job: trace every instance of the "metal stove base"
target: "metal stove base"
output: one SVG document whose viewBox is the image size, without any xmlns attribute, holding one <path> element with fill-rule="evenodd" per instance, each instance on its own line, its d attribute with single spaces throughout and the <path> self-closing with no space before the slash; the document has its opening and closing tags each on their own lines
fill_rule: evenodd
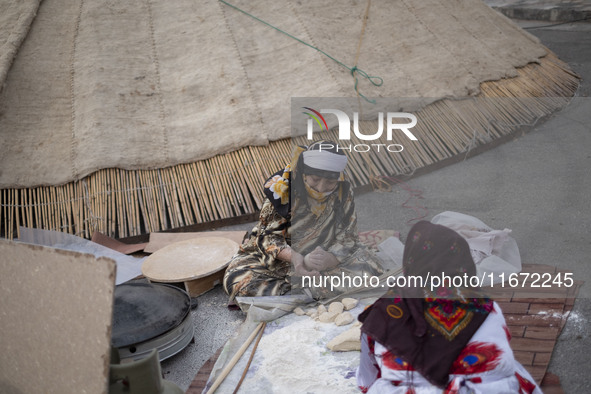
<svg viewBox="0 0 591 394">
<path fill-rule="evenodd" d="M 184 320 L 176 327 L 152 339 L 139 343 L 121 347 L 118 348 L 120 358 L 122 363 L 132 361 L 139 360 L 147 356 L 152 349 L 157 348 L 159 353 L 159 360 L 162 361 L 178 353 L 185 348 L 188 344 L 192 342 L 194 338 L 194 328 L 191 315 L 189 312 Z"/>
</svg>

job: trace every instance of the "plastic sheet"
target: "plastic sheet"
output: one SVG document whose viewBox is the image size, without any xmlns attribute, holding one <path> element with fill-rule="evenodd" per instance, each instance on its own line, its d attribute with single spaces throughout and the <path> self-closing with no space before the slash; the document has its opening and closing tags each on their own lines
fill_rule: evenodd
<svg viewBox="0 0 591 394">
<path fill-rule="evenodd" d="M 96 257 L 107 257 L 113 259 L 116 263 L 116 285 L 120 284 L 141 275 L 141 266 L 144 258 L 137 258 L 126 255 L 106 247 L 80 237 L 60 232 L 47 230 L 19 227 L 20 237 L 17 241 L 20 242 L 39 245 L 46 246 L 58 249 L 74 251 L 93 255 Z"/>
</svg>

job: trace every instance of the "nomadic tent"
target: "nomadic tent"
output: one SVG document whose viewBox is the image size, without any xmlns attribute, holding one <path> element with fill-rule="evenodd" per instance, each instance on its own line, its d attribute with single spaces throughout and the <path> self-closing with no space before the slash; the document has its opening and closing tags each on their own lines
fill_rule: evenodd
<svg viewBox="0 0 591 394">
<path fill-rule="evenodd" d="M 0 235 L 15 238 L 19 226 L 57 230 L 88 237 L 96 230 L 119 238 L 255 213 L 262 205 L 261 185 L 267 177 L 285 165 L 291 152 L 290 105 L 292 97 L 345 97 L 357 99 L 370 114 L 370 98 L 413 98 L 421 101 L 411 109 L 421 121 L 413 129 L 418 141 L 397 154 L 352 158 L 348 176 L 355 186 L 369 185 L 383 178 L 432 168 L 505 141 L 524 126 L 530 125 L 565 105 L 578 87 L 578 77 L 536 39 L 479 0 L 319 1 L 309 2 L 228 0 L 132 0 L 121 2 L 106 0 L 1 0 L 0 30 Z M 361 126 L 375 129 L 376 120 L 367 119 Z M 407 110 L 402 104 L 388 111 Z"/>
</svg>

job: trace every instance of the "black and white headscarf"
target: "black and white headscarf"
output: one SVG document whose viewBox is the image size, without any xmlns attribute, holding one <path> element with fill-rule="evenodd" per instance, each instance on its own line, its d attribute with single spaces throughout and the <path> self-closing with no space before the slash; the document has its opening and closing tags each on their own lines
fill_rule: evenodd
<svg viewBox="0 0 591 394">
<path fill-rule="evenodd" d="M 266 182 L 264 186 L 264 194 L 272 203 L 280 215 L 287 218 L 291 212 L 291 203 L 293 198 L 299 198 L 298 194 L 305 190 L 303 175 L 315 175 L 331 179 L 339 179 L 341 184 L 340 187 L 349 187 L 348 182 L 345 182 L 343 173 L 347 164 L 347 157 L 337 144 L 331 141 L 323 140 L 315 142 L 308 147 L 298 146 L 296 147 L 290 164 L 270 177 Z"/>
</svg>

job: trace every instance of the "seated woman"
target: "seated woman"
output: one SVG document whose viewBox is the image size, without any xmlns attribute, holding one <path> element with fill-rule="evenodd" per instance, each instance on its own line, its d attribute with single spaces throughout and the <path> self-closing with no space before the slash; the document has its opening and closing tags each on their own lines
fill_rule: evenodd
<svg viewBox="0 0 591 394">
<path fill-rule="evenodd" d="M 422 289 L 391 289 L 387 294 L 365 310 L 358 318 L 362 321 L 361 358 L 357 374 L 358 385 L 363 392 L 372 393 L 542 393 L 531 376 L 515 359 L 509 344 L 510 334 L 498 304 L 487 298 L 476 298 L 468 289 L 441 287 L 433 292 Z M 403 259 L 403 272 L 406 277 L 434 275 L 452 277 L 476 274 L 475 267 L 467 242 L 456 232 L 443 226 L 421 221 L 413 226 L 406 242 Z"/>
<path fill-rule="evenodd" d="M 292 280 L 298 277 L 320 275 L 379 275 L 384 272 L 377 259 L 359 242 L 353 196 L 350 184 L 342 179 L 348 159 L 335 143 L 328 141 L 317 141 L 307 148 L 298 147 L 290 165 L 273 175 L 264 186 L 266 199 L 260 213 L 260 220 L 238 252 L 231 260 L 225 273 L 223 284 L 232 302 L 236 296 L 259 296 L 284 295 L 292 289 Z M 332 292 L 325 288 L 314 288 L 311 292 L 318 298 L 329 296 Z"/>
</svg>

